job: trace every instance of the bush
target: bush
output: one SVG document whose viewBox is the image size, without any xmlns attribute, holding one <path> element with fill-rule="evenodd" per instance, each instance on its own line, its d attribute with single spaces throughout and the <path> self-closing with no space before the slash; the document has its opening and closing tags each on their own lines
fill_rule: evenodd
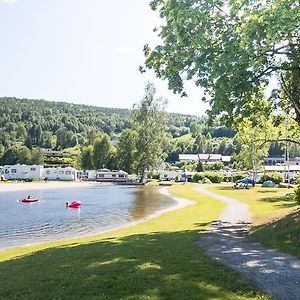
<svg viewBox="0 0 300 300">
<path fill-rule="evenodd" d="M 241 174 L 234 174 L 232 177 L 232 181 L 235 182 L 242 179 L 249 177 L 247 176 L 249 175 L 245 174 L 239 173 Z"/>
<path fill-rule="evenodd" d="M 277 172 L 270 172 L 265 174 L 260 177 L 260 183 L 262 183 L 266 181 L 272 181 L 277 184 L 281 183 L 283 181 L 283 177 L 282 177 L 281 173 Z"/>
<path fill-rule="evenodd" d="M 193 178 L 193 182 L 196 182 L 197 183 L 201 181 L 205 178 L 205 173 L 201 172 L 202 173 L 198 173 L 194 174 Z"/>
<path fill-rule="evenodd" d="M 159 180 L 160 178 L 160 173 L 152 173 L 151 176 L 152 179 L 156 179 Z"/>
<path fill-rule="evenodd" d="M 294 199 L 300 206 L 300 184 L 298 179 L 297 181 L 298 183 L 296 188 L 294 190 Z"/>
<path fill-rule="evenodd" d="M 209 173 L 205 172 L 200 172 L 202 173 L 196 173 L 193 177 L 193 181 L 195 182 L 199 182 L 204 180 L 204 178 L 210 179 L 211 183 L 219 183 L 223 181 L 223 176 L 218 173 L 210 172 Z"/>
<path fill-rule="evenodd" d="M 210 173 L 205 173 L 205 177 L 206 177 L 213 183 L 219 183 L 223 181 L 223 176 L 218 173 L 213 173 L 214 172 Z"/>
<path fill-rule="evenodd" d="M 212 184 L 212 183 L 209 178 L 205 177 L 204 179 L 203 177 L 202 183 L 205 184 Z"/>
</svg>

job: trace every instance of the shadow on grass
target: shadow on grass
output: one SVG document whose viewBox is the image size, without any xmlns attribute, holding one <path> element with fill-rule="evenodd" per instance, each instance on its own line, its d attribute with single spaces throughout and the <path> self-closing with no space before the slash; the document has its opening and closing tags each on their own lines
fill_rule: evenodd
<svg viewBox="0 0 300 300">
<path fill-rule="evenodd" d="M 253 231 L 252 236 L 256 238 L 263 244 L 268 247 L 282 251 L 296 256 L 300 258 L 300 208 L 298 210 L 290 214 L 279 220 L 262 225 L 253 227 Z"/>
<path fill-rule="evenodd" d="M 273 197 L 267 197 L 259 199 L 259 201 L 263 202 L 274 203 L 279 203 L 275 206 L 282 208 L 289 208 L 294 207 L 298 205 L 296 201 L 290 198 L 291 197 L 287 198 L 286 196 L 275 196 Z"/>
<path fill-rule="evenodd" d="M 217 190 L 222 191 L 235 190 L 234 188 L 234 184 L 226 186 L 218 186 L 214 187 L 216 191 Z M 241 190 L 248 190 L 246 189 L 238 189 Z"/>
<path fill-rule="evenodd" d="M 0 263 L 1 284 L 0 289 L 0 299 L 144 299 L 234 299 L 239 295 L 252 300 L 256 294 L 248 283 L 238 275 L 214 260 L 206 256 L 203 251 L 196 246 L 196 241 L 199 236 L 199 231 L 187 231 L 133 235 L 114 239 L 105 239 L 98 242 L 53 248 L 37 252 L 27 256 Z"/>
</svg>

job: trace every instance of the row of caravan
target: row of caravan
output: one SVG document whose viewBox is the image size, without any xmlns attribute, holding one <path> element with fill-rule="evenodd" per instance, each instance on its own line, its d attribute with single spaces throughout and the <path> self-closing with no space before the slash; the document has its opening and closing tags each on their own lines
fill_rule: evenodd
<svg viewBox="0 0 300 300">
<path fill-rule="evenodd" d="M 104 182 L 128 182 L 128 173 L 124 171 L 120 170 L 120 171 L 106 169 L 77 171 L 77 170 L 71 167 L 61 167 L 45 168 L 40 165 L 6 165 L 0 168 L 1 180 L 26 180 L 28 181 L 40 179 L 47 180 L 60 180 L 65 181 L 84 180 Z"/>
<path fill-rule="evenodd" d="M 40 165 L 4 165 L 1 170 L 1 180 L 27 180 L 29 181 L 38 179 L 51 180 L 57 180 L 72 181 L 77 179 L 77 172 L 75 168 L 69 167 L 61 168 L 63 167 L 45 168 Z"/>
</svg>

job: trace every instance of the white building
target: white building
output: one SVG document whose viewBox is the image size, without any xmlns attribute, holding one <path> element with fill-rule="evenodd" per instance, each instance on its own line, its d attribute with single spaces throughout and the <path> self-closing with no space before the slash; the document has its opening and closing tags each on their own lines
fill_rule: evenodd
<svg viewBox="0 0 300 300">
<path fill-rule="evenodd" d="M 230 163 L 231 159 L 231 156 L 224 156 L 220 154 L 179 154 L 179 161 L 182 162 L 191 162 L 189 161 L 199 162 L 199 161 L 205 164 L 213 164 L 217 162 L 222 162 L 225 164 L 226 164 Z"/>
<path fill-rule="evenodd" d="M 286 164 L 288 163 L 290 165 L 300 165 L 300 158 L 298 157 L 290 157 L 288 160 L 288 162 L 285 161 L 285 157 L 266 157 L 262 160 L 264 160 L 264 165 L 272 165 L 274 166 L 280 164 Z"/>
<path fill-rule="evenodd" d="M 298 174 L 300 171 L 300 165 L 291 165 L 287 166 L 283 165 L 265 165 L 264 168 L 265 172 L 278 172 L 283 174 L 284 176 L 284 178 L 295 179 L 297 178 Z"/>
<path fill-rule="evenodd" d="M 61 167 L 57 167 L 55 168 L 45 168 L 44 171 L 43 177 L 48 180 L 58 180 L 69 181 L 73 181 L 77 179 L 77 170 L 71 167 L 64 167 L 66 168 Z"/>
<path fill-rule="evenodd" d="M 43 166 L 39 165 L 22 165 L 19 164 L 15 165 L 4 165 L 1 171 L 1 177 L 5 180 L 27 180 L 29 181 L 37 179 L 42 179 L 43 177 L 43 170 L 44 170 Z"/>
</svg>

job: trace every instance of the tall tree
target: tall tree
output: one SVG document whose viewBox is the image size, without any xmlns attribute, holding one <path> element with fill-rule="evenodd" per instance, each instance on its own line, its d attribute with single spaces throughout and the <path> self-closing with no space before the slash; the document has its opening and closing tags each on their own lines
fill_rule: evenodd
<svg viewBox="0 0 300 300">
<path fill-rule="evenodd" d="M 42 165 L 44 164 L 44 153 L 42 149 L 40 148 L 33 148 L 31 152 L 31 164 Z"/>
<path fill-rule="evenodd" d="M 125 129 L 121 134 L 118 141 L 117 148 L 117 154 L 118 168 L 123 170 L 129 173 L 133 173 L 136 154 L 136 132 L 130 129 Z"/>
<path fill-rule="evenodd" d="M 86 147 L 84 147 L 82 148 L 81 157 L 81 167 L 86 170 L 92 170 L 93 168 L 93 147 L 94 146 L 90 145 Z"/>
<path fill-rule="evenodd" d="M 165 24 L 158 29 L 162 42 L 152 50 L 145 44 L 146 67 L 153 69 L 157 76 L 167 80 L 169 88 L 185 97 L 184 80 L 194 80 L 196 85 L 204 88 L 206 94 L 204 100 L 211 104 L 210 116 L 221 115 L 232 123 L 239 117 L 247 116 L 262 109 L 256 104 L 254 95 L 260 94 L 267 89 L 271 79 L 277 79 L 278 89 L 273 92 L 272 104 L 286 106 L 294 111 L 295 118 L 300 126 L 300 2 L 293 0 L 271 0 L 267 1 L 255 0 L 251 1 L 237 0 L 208 0 L 204 1 L 194 0 L 155 0 L 151 2 L 152 9 L 158 10 Z"/>
<path fill-rule="evenodd" d="M 107 134 L 103 134 L 102 138 L 97 138 L 94 143 L 93 148 L 93 164 L 96 169 L 98 169 L 102 168 L 107 165 L 108 161 L 110 157 L 110 152 L 112 147 L 109 136 Z"/>
<path fill-rule="evenodd" d="M 23 147 L 22 148 L 18 150 L 18 162 L 21 164 L 30 164 L 31 162 L 31 151 L 25 146 Z"/>
<path fill-rule="evenodd" d="M 164 111 L 166 103 L 166 100 L 161 98 L 155 98 L 156 89 L 152 83 L 147 83 L 145 89 L 145 94 L 142 100 L 138 104 L 134 106 L 133 117 L 133 128 L 136 132 L 136 170 L 140 177 L 140 181 L 143 182 L 145 177 L 145 172 L 151 168 L 157 166 L 160 161 L 164 156 L 164 149 L 167 139 L 165 128 L 166 130 L 166 115 Z"/>
</svg>

